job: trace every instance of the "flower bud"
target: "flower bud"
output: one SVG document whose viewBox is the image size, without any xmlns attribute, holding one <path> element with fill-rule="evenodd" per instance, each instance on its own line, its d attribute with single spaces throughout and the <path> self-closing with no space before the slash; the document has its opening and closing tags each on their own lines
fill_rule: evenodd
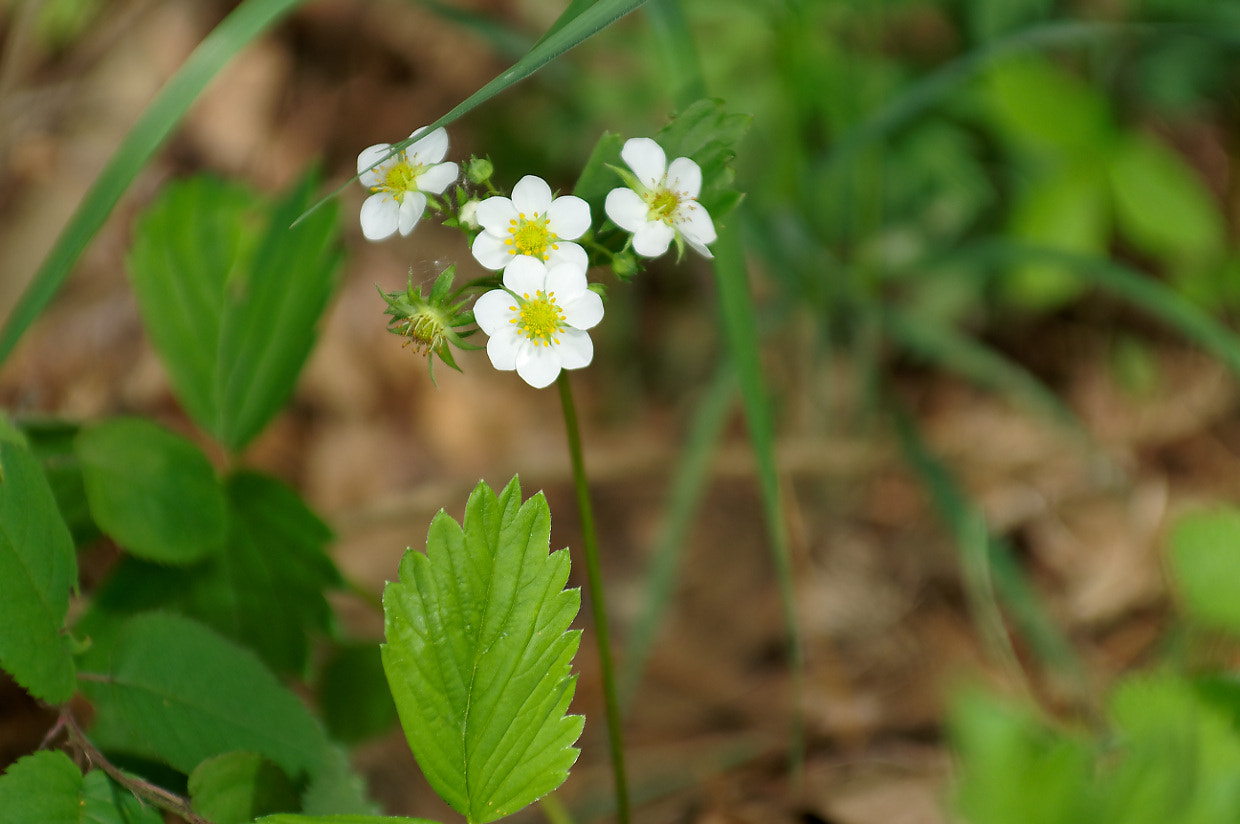
<svg viewBox="0 0 1240 824">
<path fill-rule="evenodd" d="M 625 281 L 629 280 L 639 272 L 639 268 L 637 260 L 635 256 L 629 252 L 625 251 L 616 254 L 612 259 L 611 268 L 618 278 Z"/>
<path fill-rule="evenodd" d="M 467 167 L 466 174 L 469 181 L 476 185 L 482 185 L 489 181 L 493 173 L 494 169 L 492 162 L 487 158 L 483 158 L 471 157 Z"/>
</svg>

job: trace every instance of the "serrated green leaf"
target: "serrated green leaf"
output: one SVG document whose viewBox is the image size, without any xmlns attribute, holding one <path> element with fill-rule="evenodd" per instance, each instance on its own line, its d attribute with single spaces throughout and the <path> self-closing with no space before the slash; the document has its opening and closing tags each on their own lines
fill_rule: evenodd
<svg viewBox="0 0 1240 824">
<path fill-rule="evenodd" d="M 1170 536 L 1170 558 L 1172 577 L 1183 598 L 1185 610 L 1189 615 L 1209 625 L 1240 635 L 1240 509 L 1223 508 L 1214 511 L 1197 513 L 1186 516 L 1177 523 Z"/>
<path fill-rule="evenodd" d="M 292 489 L 272 477 L 244 470 L 225 480 L 227 536 L 220 549 L 198 565 L 175 568 L 127 557 L 117 566 L 97 594 L 82 631 L 106 634 L 105 624 L 136 613 L 158 609 L 173 610 L 198 619 L 220 633 L 258 653 L 269 666 L 282 673 L 305 674 L 312 635 L 329 633 L 334 618 L 324 592 L 341 584 L 340 574 L 324 550 L 332 537 L 330 530 Z"/>
<path fill-rule="evenodd" d="M 233 752 L 209 758 L 197 766 L 189 777 L 188 787 L 194 812 L 210 820 L 215 824 L 246 824 L 258 816 L 298 809 L 299 804 L 297 794 L 286 774 L 277 766 L 257 753 Z"/>
<path fill-rule="evenodd" d="M 206 758 L 240 749 L 265 755 L 292 776 L 315 772 L 324 762 L 327 746 L 325 737 L 303 704 L 277 681 L 253 654 L 236 646 L 194 621 L 178 616 L 153 613 L 130 618 L 121 629 L 112 646 L 107 669 L 81 684 L 97 711 L 93 735 L 99 746 L 158 759 L 187 774 Z"/>
<path fill-rule="evenodd" d="M 64 753 L 45 751 L 21 758 L 9 767 L 0 778 L 0 824 L 78 824 L 82 776 L 80 770 Z"/>
<path fill-rule="evenodd" d="M 139 557 L 168 564 L 186 564 L 200 559 L 221 545 L 226 531 L 224 496 L 209 459 L 189 441 L 145 419 L 121 418 L 90 427 L 80 433 L 75 441 L 89 506 L 96 523 L 123 548 Z"/>
<path fill-rule="evenodd" d="M 25 448 L 9 440 L 0 440 L 0 628 L 0 664 L 22 687 L 40 699 L 55 704 L 69 700 L 76 689 L 75 670 L 68 636 L 61 634 L 69 604 L 69 591 L 77 583 L 77 567 L 72 540 L 59 512 L 51 490 L 36 459 Z"/>
<path fill-rule="evenodd" d="M 318 696 L 323 719 L 332 738 L 343 743 L 356 743 L 390 729 L 397 721 L 396 711 L 386 681 L 378 643 L 345 645 L 335 650 L 324 665 L 319 679 Z"/>
<path fill-rule="evenodd" d="M 1138 249 L 1166 260 L 1173 266 L 1214 257 L 1223 251 L 1226 241 L 1226 225 L 1220 209 L 1206 186 L 1182 158 L 1158 141 L 1143 135 L 1132 135 L 1119 142 L 1108 167 L 1118 228 Z"/>
<path fill-rule="evenodd" d="M 274 206 L 242 187 L 203 177 L 171 185 L 140 219 L 128 266 L 145 325 L 181 399 L 195 420 L 229 449 L 238 451 L 262 429 L 286 400 L 313 343 L 316 324 L 334 288 L 334 273 L 340 260 L 336 206 L 322 210 L 292 229 L 288 227 L 307 204 L 316 179 L 311 174 Z"/>
<path fill-rule="evenodd" d="M 432 520 L 425 554 L 410 549 L 399 564 L 399 580 L 388 584 L 384 594 L 386 641 L 382 648 L 384 667 L 408 742 L 428 780 L 445 801 L 474 824 L 489 822 L 520 809 L 563 783 L 579 752 L 573 747 L 582 730 L 583 717 L 565 715 L 577 683 L 570 666 L 581 636 L 569 628 L 580 607 L 580 591 L 565 588 L 570 564 L 568 552 L 549 553 L 550 515 L 541 492 L 522 505 L 519 484 L 515 477 L 498 497 L 483 482 L 470 494 L 463 528 L 442 511 Z"/>
<path fill-rule="evenodd" d="M 155 809 L 141 802 L 128 791 L 118 786 L 101 771 L 93 771 L 83 776 L 78 768 L 64 753 L 57 751 L 44 751 L 19 759 L 0 778 L 0 824 L 162 824 L 163 818 Z"/>
</svg>

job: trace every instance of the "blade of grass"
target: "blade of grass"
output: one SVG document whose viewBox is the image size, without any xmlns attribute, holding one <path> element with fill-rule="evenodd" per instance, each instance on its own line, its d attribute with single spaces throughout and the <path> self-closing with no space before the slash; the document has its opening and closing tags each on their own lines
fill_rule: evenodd
<svg viewBox="0 0 1240 824">
<path fill-rule="evenodd" d="M 16 343 L 55 295 L 90 241 L 95 235 L 132 181 L 180 122 L 192 104 L 210 81 L 235 54 L 297 6 L 303 0 L 246 0 L 216 27 L 198 46 L 147 107 L 93 184 L 0 330 L 0 365 L 8 357 Z"/>
<path fill-rule="evenodd" d="M 428 125 L 427 132 L 450 124 L 473 109 L 517 83 L 527 78 L 552 61 L 642 5 L 647 0 L 598 0 L 586 8 L 581 2 L 572 3 L 543 37 L 514 65 L 494 78 L 448 112 Z M 294 226 L 358 179 L 356 174 L 327 196 L 314 204 L 294 221 Z M 392 144 L 391 153 L 375 161 L 377 165 L 410 145 L 415 138 L 407 138 Z"/>
<path fill-rule="evenodd" d="M 804 660 L 795 600 L 790 543 L 783 514 L 782 497 L 774 451 L 774 426 L 761 363 L 757 318 L 750 291 L 743 243 L 738 227 L 743 224 L 742 207 L 730 217 L 732 226 L 722 226 L 712 252 L 724 334 L 739 382 L 750 439 L 755 455 L 760 490 L 779 590 L 786 633 L 794 708 L 790 722 L 789 760 L 794 783 L 799 784 L 803 773 L 805 742 L 803 711 L 804 683 Z M 672 88 L 685 97 L 676 101 L 682 108 L 695 101 L 689 95 L 706 87 L 700 60 L 684 60 L 684 56 L 698 53 L 678 0 L 653 0 L 646 9 L 658 17 L 655 40 L 667 71 L 686 72 L 685 77 L 672 77 Z"/>
<path fill-rule="evenodd" d="M 886 392 L 884 400 L 907 464 L 915 473 L 930 496 L 932 505 L 953 535 L 961 556 L 962 575 L 970 602 L 993 655 L 1024 684 L 1026 680 L 1003 619 L 1002 603 L 1018 629 L 1042 661 L 1054 670 L 1069 677 L 1081 696 L 1088 696 L 1083 668 L 1072 646 L 1043 609 L 1036 592 L 1032 589 L 1007 542 L 988 534 L 984 517 L 968 498 L 946 465 L 936 458 L 925 443 L 910 416 L 890 394 Z"/>
<path fill-rule="evenodd" d="M 722 433 L 736 389 L 736 377 L 728 362 L 724 360 L 720 364 L 704 398 L 699 402 L 690 425 L 686 444 L 680 455 L 665 512 L 665 517 L 646 577 L 642 610 L 633 623 L 626 646 L 625 667 L 620 687 L 621 706 L 627 705 L 635 692 L 644 670 L 652 644 L 676 590 L 679 568 L 689 530 L 707 482 L 713 453 Z"/>
</svg>

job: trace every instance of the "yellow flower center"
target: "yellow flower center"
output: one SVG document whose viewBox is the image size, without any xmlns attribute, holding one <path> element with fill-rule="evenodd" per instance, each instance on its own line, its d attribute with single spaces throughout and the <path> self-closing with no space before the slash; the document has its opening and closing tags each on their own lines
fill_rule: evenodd
<svg viewBox="0 0 1240 824">
<path fill-rule="evenodd" d="M 519 313 L 518 317 L 511 319 L 511 323 L 517 324 L 520 334 L 537 344 L 548 346 L 559 343 L 558 334 L 565 328 L 565 315 L 563 309 L 556 304 L 554 292 L 546 293 L 539 290 L 532 299 L 528 293 L 524 294 L 519 307 L 510 305 L 509 309 Z"/>
<path fill-rule="evenodd" d="M 548 250 L 558 248 L 556 242 L 559 237 L 548 229 L 549 217 L 536 215 L 531 219 L 527 219 L 524 213 L 520 213 L 518 219 L 510 220 L 509 237 L 504 243 L 511 247 L 509 253 L 513 255 L 527 255 L 546 262 L 549 258 Z"/>
<path fill-rule="evenodd" d="M 372 187 L 372 191 L 386 191 L 391 193 L 399 200 L 405 193 L 417 190 L 417 180 L 424 170 L 422 164 L 414 165 L 405 159 L 393 164 L 384 173 L 380 184 Z"/>
<path fill-rule="evenodd" d="M 671 224 L 674 215 L 680 203 L 680 195 L 674 191 L 666 188 L 660 188 L 651 192 L 647 197 L 647 202 L 649 207 L 648 220 L 660 220 L 666 223 Z"/>
</svg>

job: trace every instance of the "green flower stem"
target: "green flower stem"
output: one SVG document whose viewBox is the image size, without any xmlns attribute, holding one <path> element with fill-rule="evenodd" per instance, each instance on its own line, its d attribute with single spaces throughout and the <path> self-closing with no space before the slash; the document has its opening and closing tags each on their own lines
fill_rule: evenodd
<svg viewBox="0 0 1240 824">
<path fill-rule="evenodd" d="M 616 797 L 616 819 L 619 824 L 627 824 L 630 820 L 629 802 L 621 726 L 621 716 L 612 660 L 604 592 L 593 512 L 587 484 L 577 415 L 566 370 L 562 370 L 557 381 L 565 421 L 584 545 L 591 604 L 603 684 L 605 708 Z"/>
</svg>

